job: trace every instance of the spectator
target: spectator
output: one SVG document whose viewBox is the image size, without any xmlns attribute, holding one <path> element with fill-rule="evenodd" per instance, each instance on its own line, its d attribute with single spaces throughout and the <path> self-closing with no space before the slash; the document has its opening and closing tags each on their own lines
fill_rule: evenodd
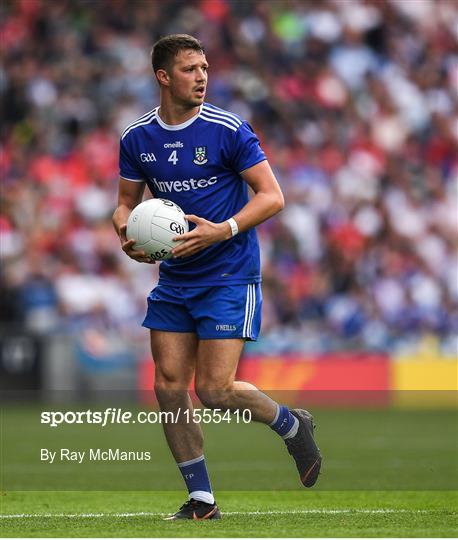
<svg viewBox="0 0 458 540">
<path fill-rule="evenodd" d="M 247 117 L 255 127 L 287 197 L 287 205 L 282 215 L 260 227 L 264 275 L 265 316 L 263 339 L 267 350 L 320 350 L 354 347 L 393 350 L 418 344 L 431 333 L 445 352 L 455 351 L 458 317 L 457 241 L 458 113 L 458 6 L 450 0 L 390 0 L 299 2 L 164 0 L 148 2 L 63 0 L 54 4 L 40 0 L 16 1 L 3 5 L 0 24 L 3 45 L 0 90 L 4 104 L 0 160 L 3 203 L 0 209 L 0 229 L 3 264 L 2 282 L 11 306 L 17 302 L 29 328 L 45 332 L 102 318 L 105 325 L 135 336 L 144 310 L 144 283 L 155 280 L 156 270 L 133 263 L 124 256 L 109 223 L 117 179 L 117 144 L 122 128 L 156 103 L 157 91 L 146 49 L 162 34 L 179 31 L 197 33 L 217 60 L 212 68 L 209 101 Z"/>
</svg>

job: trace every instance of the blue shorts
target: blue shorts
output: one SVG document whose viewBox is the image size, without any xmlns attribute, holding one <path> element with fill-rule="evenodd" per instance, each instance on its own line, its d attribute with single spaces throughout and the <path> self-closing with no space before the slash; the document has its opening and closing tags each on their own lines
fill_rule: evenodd
<svg viewBox="0 0 458 540">
<path fill-rule="evenodd" d="M 152 290 L 148 298 L 148 307 L 143 326 L 151 329 L 174 332 L 189 332 L 196 333 L 200 339 L 216 339 L 239 338 L 247 340 L 256 340 L 259 334 L 261 323 L 262 294 L 260 282 L 255 284 L 197 287 L 179 287 L 164 285 L 159 285 Z"/>
</svg>

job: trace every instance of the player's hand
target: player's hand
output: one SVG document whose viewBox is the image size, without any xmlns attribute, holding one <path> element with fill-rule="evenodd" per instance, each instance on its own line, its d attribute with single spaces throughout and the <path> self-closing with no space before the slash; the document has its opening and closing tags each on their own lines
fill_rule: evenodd
<svg viewBox="0 0 458 540">
<path fill-rule="evenodd" d="M 152 259 L 143 251 L 138 251 L 133 248 L 135 241 L 134 239 L 127 239 L 126 232 L 127 228 L 127 224 L 125 224 L 120 226 L 119 233 L 122 249 L 129 257 L 139 262 L 151 264 L 155 264 L 156 261 Z"/>
<path fill-rule="evenodd" d="M 188 257 L 215 243 L 229 239 L 232 235 L 230 226 L 227 222 L 217 223 L 212 222 L 194 215 L 185 215 L 186 219 L 191 222 L 196 224 L 196 227 L 191 231 L 173 238 L 174 241 L 180 241 L 184 242 L 172 250 L 173 258 Z"/>
</svg>

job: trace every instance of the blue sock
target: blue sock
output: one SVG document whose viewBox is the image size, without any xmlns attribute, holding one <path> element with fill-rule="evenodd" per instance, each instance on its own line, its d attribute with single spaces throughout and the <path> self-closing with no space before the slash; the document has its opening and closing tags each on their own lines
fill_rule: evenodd
<svg viewBox="0 0 458 540">
<path fill-rule="evenodd" d="M 282 437 L 287 438 L 293 437 L 297 433 L 298 421 L 291 413 L 288 408 L 289 407 L 277 405 L 277 412 L 276 416 L 274 420 L 270 425 L 271 429 L 272 429 Z"/>
<path fill-rule="evenodd" d="M 187 487 L 190 498 L 203 501 L 209 504 L 214 504 L 214 499 L 204 457 L 203 455 L 199 457 L 185 462 L 177 464 L 179 468 Z"/>
</svg>

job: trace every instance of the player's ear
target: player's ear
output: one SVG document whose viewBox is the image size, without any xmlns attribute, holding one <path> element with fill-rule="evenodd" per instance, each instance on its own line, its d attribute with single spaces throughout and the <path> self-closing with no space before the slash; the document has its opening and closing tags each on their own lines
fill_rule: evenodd
<svg viewBox="0 0 458 540">
<path fill-rule="evenodd" d="M 159 83 L 167 87 L 170 83 L 170 79 L 169 75 L 165 69 L 158 69 L 156 72 L 156 76 Z"/>
</svg>

